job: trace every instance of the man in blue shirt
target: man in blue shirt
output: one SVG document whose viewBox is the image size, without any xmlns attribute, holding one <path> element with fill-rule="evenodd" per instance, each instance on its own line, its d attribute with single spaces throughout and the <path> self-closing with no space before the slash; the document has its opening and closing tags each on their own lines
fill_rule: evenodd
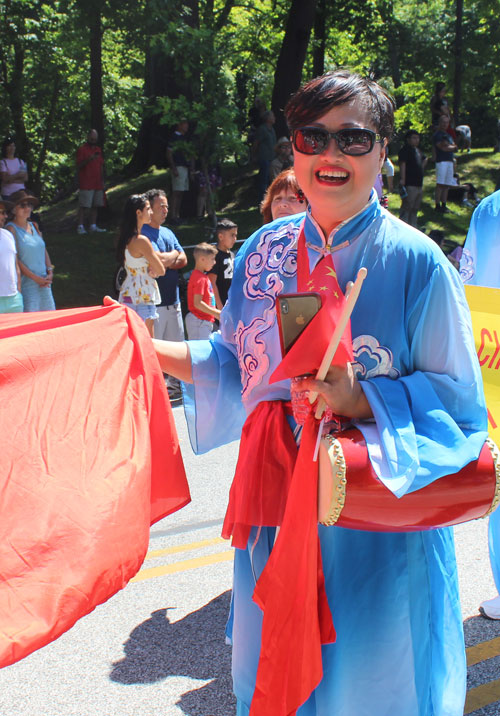
<svg viewBox="0 0 500 716">
<path fill-rule="evenodd" d="M 168 212 L 168 201 L 164 190 L 152 189 L 146 193 L 153 213 L 149 224 L 143 224 L 142 233 L 150 239 L 166 269 L 165 275 L 157 279 L 162 301 L 157 308 L 159 316 L 155 328 L 155 335 L 161 339 L 175 341 L 184 341 L 184 330 L 179 297 L 179 270 L 187 265 L 187 257 L 174 233 L 164 225 Z M 169 395 L 172 400 L 180 399 L 181 395 L 179 382 L 171 376 L 167 376 L 167 384 Z"/>
</svg>

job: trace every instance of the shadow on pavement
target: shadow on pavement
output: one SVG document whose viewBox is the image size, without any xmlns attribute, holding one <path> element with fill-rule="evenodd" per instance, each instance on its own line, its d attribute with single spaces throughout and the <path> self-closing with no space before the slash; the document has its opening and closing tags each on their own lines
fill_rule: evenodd
<svg viewBox="0 0 500 716">
<path fill-rule="evenodd" d="M 177 704 L 188 716 L 226 716 L 235 710 L 235 702 L 232 692 L 231 667 L 231 649 L 225 642 L 225 626 L 229 610 L 231 591 L 226 591 L 200 609 L 172 624 L 168 618 L 168 608 L 153 612 L 150 618 L 135 628 L 124 645 L 125 657 L 120 661 L 113 664 L 110 680 L 124 684 L 141 684 L 157 682 L 171 676 L 181 676 L 202 680 L 212 680 L 209 684 L 184 694 Z"/>
</svg>

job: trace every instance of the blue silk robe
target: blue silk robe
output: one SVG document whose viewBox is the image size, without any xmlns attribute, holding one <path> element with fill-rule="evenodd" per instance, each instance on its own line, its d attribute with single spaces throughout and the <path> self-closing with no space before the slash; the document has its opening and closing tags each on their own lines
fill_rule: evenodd
<svg viewBox="0 0 500 716">
<path fill-rule="evenodd" d="M 500 190 L 482 200 L 473 213 L 471 220 L 460 263 L 460 274 L 463 281 L 468 284 L 500 289 Z M 491 516 L 489 522 L 489 539 L 490 561 L 497 590 L 500 594 L 500 512 L 498 508 Z"/>
<path fill-rule="evenodd" d="M 386 487 L 400 497 L 460 468 L 477 457 L 486 437 L 486 417 L 480 372 L 475 352 L 469 313 L 458 274 L 431 240 L 383 210 L 373 194 L 365 209 L 337 228 L 328 238 L 342 291 L 363 265 L 369 270 L 351 320 L 356 370 L 375 418 L 358 424 L 366 439 L 374 469 Z M 319 526 L 327 593 L 337 633 L 337 642 L 323 647 L 323 680 L 298 712 L 298 716 L 462 716 L 464 703 L 466 668 L 452 529 L 412 533 L 375 533 Z M 289 400 L 289 380 L 270 385 L 267 380 L 281 359 L 274 302 L 277 294 L 296 292 L 296 245 L 303 214 L 275 221 L 253 234 L 239 251 L 228 302 L 221 316 L 221 333 L 208 341 L 190 342 L 194 383 L 186 387 L 185 406 L 193 448 L 200 453 L 239 437 L 243 420 L 261 400 Z M 274 528 L 253 529 L 247 550 L 236 550 L 232 607 L 227 630 L 233 644 L 233 678 L 239 716 L 248 714 L 254 687 L 260 644 L 261 611 L 251 600 L 253 589 L 273 545 Z M 319 259 L 326 240 L 309 213 L 304 226 L 311 270 Z"/>
</svg>

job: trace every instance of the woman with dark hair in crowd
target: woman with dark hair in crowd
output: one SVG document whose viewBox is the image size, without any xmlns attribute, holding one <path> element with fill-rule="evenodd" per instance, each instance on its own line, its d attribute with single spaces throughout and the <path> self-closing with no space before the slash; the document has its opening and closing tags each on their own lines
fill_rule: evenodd
<svg viewBox="0 0 500 716">
<path fill-rule="evenodd" d="M 264 224 L 268 223 L 275 219 L 299 213 L 305 211 L 307 206 L 307 202 L 297 182 L 294 169 L 290 168 L 280 173 L 273 181 L 268 188 L 260 205 L 260 212 L 262 215 Z"/>
<path fill-rule="evenodd" d="M 25 162 L 16 156 L 16 145 L 13 137 L 9 136 L 4 139 L 2 144 L 0 166 L 1 190 L 2 197 L 6 199 L 16 192 L 25 189 L 25 183 L 28 178 L 27 167 Z"/>
<path fill-rule="evenodd" d="M 151 336 L 154 337 L 154 321 L 158 316 L 156 308 L 161 302 L 161 298 L 155 277 L 165 274 L 165 268 L 148 238 L 141 233 L 142 226 L 151 220 L 151 210 L 149 202 L 144 195 L 133 195 L 128 197 L 123 212 L 117 246 L 117 259 L 126 269 L 127 275 L 120 288 L 119 301 L 133 310 L 144 320 Z"/>
<path fill-rule="evenodd" d="M 432 126 L 437 127 L 441 115 L 446 115 L 451 120 L 451 115 L 448 102 L 445 96 L 446 92 L 446 86 L 444 82 L 436 82 L 434 93 L 431 98 L 430 103 Z"/>
<path fill-rule="evenodd" d="M 296 713 L 300 716 L 395 716 L 462 716 L 464 706 L 466 665 L 452 531 L 448 528 L 397 532 L 367 497 L 365 529 L 317 525 L 316 463 L 297 456 L 292 434 L 301 432 L 290 411 L 291 381 L 272 378 L 282 359 L 275 303 L 280 295 L 313 290 L 335 297 L 365 267 L 369 270 L 351 317 L 354 361 L 331 367 L 325 380 L 293 379 L 292 393 L 314 391 L 339 418 L 323 428 L 309 418 L 302 431 L 302 446 L 315 447 L 314 425 L 331 442 L 339 425 L 353 424 L 362 435 L 366 468 L 392 505 L 397 522 L 407 494 L 430 489 L 444 476 L 453 475 L 478 457 L 487 436 L 486 410 L 468 310 L 458 275 L 441 251 L 429 239 L 382 208 L 373 189 L 393 128 L 394 101 L 374 82 L 340 69 L 306 83 L 288 102 L 286 116 L 293 139 L 296 177 L 310 204 L 304 216 L 298 214 L 258 229 L 238 251 L 230 297 L 221 314 L 221 332 L 210 340 L 183 344 L 154 341 L 162 369 L 185 380 L 185 406 L 192 443 L 199 453 L 237 438 L 245 421 L 223 534 L 232 535 L 235 548 L 233 597 L 227 631 L 233 645 L 232 670 L 238 716 Z M 335 458 L 334 516 L 328 525 L 342 518 L 350 499 L 351 473 Z"/>
</svg>

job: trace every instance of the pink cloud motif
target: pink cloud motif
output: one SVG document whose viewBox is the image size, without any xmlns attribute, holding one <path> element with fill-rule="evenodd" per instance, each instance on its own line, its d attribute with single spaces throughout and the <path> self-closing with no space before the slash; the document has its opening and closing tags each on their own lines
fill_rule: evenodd
<svg viewBox="0 0 500 716">
<path fill-rule="evenodd" d="M 375 337 L 368 335 L 362 335 L 353 339 L 353 352 L 355 360 L 352 364 L 355 373 L 359 379 L 367 379 L 382 375 L 394 379 L 399 377 L 400 372 L 393 367 L 393 357 L 392 353 L 388 348 L 381 346 Z"/>
<path fill-rule="evenodd" d="M 296 275 L 296 253 L 297 239 L 300 228 L 292 223 L 282 226 L 277 230 L 263 232 L 254 252 L 249 254 L 246 261 L 245 272 L 247 277 L 243 288 L 245 296 L 251 300 L 270 298 L 274 304 L 274 297 L 282 291 L 283 284 L 281 278 L 288 278 Z"/>
<path fill-rule="evenodd" d="M 474 276 L 475 272 L 474 259 L 472 255 L 468 249 L 464 249 L 460 261 L 460 269 L 459 273 L 461 278 L 464 283 L 469 280 Z"/>
<path fill-rule="evenodd" d="M 245 400 L 247 393 L 253 389 L 262 382 L 264 376 L 269 368 L 269 358 L 266 352 L 265 342 L 261 337 L 264 332 L 272 325 L 274 317 L 270 315 L 269 309 L 267 309 L 262 317 L 255 317 L 247 327 L 240 321 L 237 326 L 236 331 L 236 344 L 242 382 L 242 398 Z"/>
</svg>

